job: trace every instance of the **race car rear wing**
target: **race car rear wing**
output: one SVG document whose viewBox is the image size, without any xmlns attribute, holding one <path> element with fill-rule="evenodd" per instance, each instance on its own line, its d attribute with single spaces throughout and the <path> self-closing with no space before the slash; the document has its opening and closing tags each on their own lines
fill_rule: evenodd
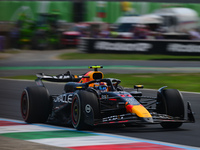
<svg viewBox="0 0 200 150">
<path fill-rule="evenodd" d="M 83 78 L 88 78 L 87 76 L 81 75 L 77 76 L 79 75 L 72 75 L 69 71 L 63 74 L 60 74 L 55 76 L 49 75 L 42 73 L 37 73 L 36 76 L 39 77 L 35 80 L 44 80 L 54 82 L 78 82 Z"/>
<path fill-rule="evenodd" d="M 99 72 L 98 69 L 99 68 L 103 68 L 103 66 L 89 66 L 90 69 L 94 69 L 94 71 L 92 71 L 91 75 L 92 77 L 89 76 L 85 74 L 83 75 L 74 75 L 69 72 L 71 71 L 67 71 L 66 73 L 53 76 L 52 75 L 48 75 L 44 73 L 38 73 L 35 75 L 39 78 L 35 79 L 38 81 L 39 80 L 44 80 L 54 82 L 79 82 L 81 79 L 86 78 L 91 78 L 92 80 L 97 79 L 99 79 L 99 77 L 100 79 L 99 74 L 101 74 L 101 78 L 102 78 L 103 78 L 103 73 Z M 88 73 L 90 73 L 89 71 Z M 97 75 L 98 73 L 98 77 Z"/>
</svg>

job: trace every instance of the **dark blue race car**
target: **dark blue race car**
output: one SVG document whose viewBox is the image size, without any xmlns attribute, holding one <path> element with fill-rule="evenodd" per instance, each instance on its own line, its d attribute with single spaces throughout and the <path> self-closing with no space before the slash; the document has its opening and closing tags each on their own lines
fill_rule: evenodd
<svg viewBox="0 0 200 150">
<path fill-rule="evenodd" d="M 182 123 L 195 122 L 192 110 L 189 102 L 187 102 L 187 117 L 185 117 L 185 108 L 181 93 L 176 89 L 167 89 L 163 87 L 158 90 L 157 97 L 143 96 L 139 88 L 143 88 L 143 85 L 134 85 L 135 90 L 128 92 L 124 90 L 122 86 L 118 85 L 122 82 L 118 79 L 110 78 L 105 78 L 102 72 L 97 70 L 103 66 L 92 66 L 88 68 L 95 69 L 82 75 L 74 75 L 69 72 L 55 76 L 48 75 L 41 73 L 36 74 L 37 77 L 36 82 L 37 86 L 27 87 L 23 90 L 21 98 L 21 113 L 25 122 L 30 123 L 44 123 L 48 122 L 50 123 L 54 122 L 72 126 L 78 130 L 89 129 L 101 124 L 120 124 L 129 125 L 134 123 L 139 124 L 159 124 L 164 128 L 176 128 L 181 127 Z M 64 93 L 55 95 L 49 94 L 48 90 L 43 84 L 42 80 L 57 82 L 67 82 L 64 86 Z"/>
</svg>

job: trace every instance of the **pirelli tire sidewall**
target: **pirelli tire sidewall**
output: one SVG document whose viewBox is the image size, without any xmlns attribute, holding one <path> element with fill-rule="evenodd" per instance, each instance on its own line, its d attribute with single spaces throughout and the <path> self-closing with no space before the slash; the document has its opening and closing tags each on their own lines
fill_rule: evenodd
<svg viewBox="0 0 200 150">
<path fill-rule="evenodd" d="M 90 129 L 92 129 L 94 126 L 94 120 L 98 118 L 99 118 L 100 114 L 99 104 L 97 96 L 94 93 L 82 90 L 81 90 L 74 94 L 71 107 L 71 111 L 72 123 L 73 127 L 79 130 Z"/>
</svg>

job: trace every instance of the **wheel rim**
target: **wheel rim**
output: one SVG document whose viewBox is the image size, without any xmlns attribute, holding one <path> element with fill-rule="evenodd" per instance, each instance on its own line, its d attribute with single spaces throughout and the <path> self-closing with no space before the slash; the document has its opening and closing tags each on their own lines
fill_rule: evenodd
<svg viewBox="0 0 200 150">
<path fill-rule="evenodd" d="M 21 112 L 23 119 L 27 120 L 26 119 L 29 111 L 29 102 L 27 96 L 28 95 L 24 92 L 22 95 L 21 102 Z"/>
<path fill-rule="evenodd" d="M 74 124 L 78 124 L 77 123 L 79 119 L 79 103 L 77 98 L 75 98 L 74 101 L 72 109 L 72 120 Z"/>
</svg>

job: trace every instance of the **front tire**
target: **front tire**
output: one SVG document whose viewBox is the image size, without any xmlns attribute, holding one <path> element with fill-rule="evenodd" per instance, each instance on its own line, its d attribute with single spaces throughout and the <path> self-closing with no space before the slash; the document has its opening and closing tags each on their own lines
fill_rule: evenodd
<svg viewBox="0 0 200 150">
<path fill-rule="evenodd" d="M 177 117 L 181 119 L 184 119 L 184 104 L 181 93 L 176 89 L 165 89 L 160 93 L 158 93 L 158 102 L 157 107 L 158 113 L 165 114 L 175 117 Z M 181 126 L 182 124 L 182 122 L 164 122 L 160 125 L 164 128 L 177 128 Z"/>
<path fill-rule="evenodd" d="M 30 123 L 43 123 L 47 121 L 49 115 L 51 110 L 51 106 L 50 97 L 48 92 L 46 88 L 44 87 L 32 86 L 34 87 L 28 87 L 23 90 L 21 97 L 21 113 L 23 118 L 25 122 Z"/>
<path fill-rule="evenodd" d="M 75 94 L 72 102 L 71 109 L 72 123 L 73 127 L 77 129 L 77 130 L 92 129 L 94 125 L 94 119 L 95 119 L 99 118 L 100 113 L 99 112 L 99 105 L 97 97 L 94 93 L 86 91 L 80 91 L 76 94 Z"/>
</svg>

